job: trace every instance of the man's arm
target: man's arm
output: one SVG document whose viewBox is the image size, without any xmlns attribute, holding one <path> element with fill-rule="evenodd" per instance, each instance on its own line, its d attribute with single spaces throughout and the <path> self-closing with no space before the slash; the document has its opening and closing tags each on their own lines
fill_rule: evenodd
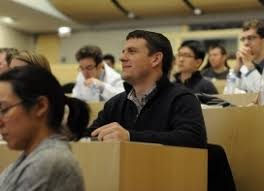
<svg viewBox="0 0 264 191">
<path fill-rule="evenodd" d="M 180 146 L 201 147 L 201 148 L 206 147 L 206 135 L 204 122 L 201 109 L 200 104 L 196 97 L 190 94 L 182 96 L 173 102 L 172 110 L 170 115 L 169 126 L 171 130 L 162 132 L 147 130 L 149 131 L 145 131 L 127 130 L 119 124 L 115 122 L 103 126 L 99 128 L 92 133 L 92 136 L 98 136 L 99 140 L 104 141 L 110 141 L 114 140 L 121 141 L 135 141 L 157 143 L 172 145 Z M 93 125 L 99 127 L 100 123 L 104 122 L 106 115 L 105 117 L 104 112 L 100 113 L 98 118 Z"/>
<path fill-rule="evenodd" d="M 192 95 L 184 95 L 176 100 L 172 107 L 173 107 L 171 114 L 170 119 L 169 125 L 171 129 L 171 131 L 158 132 L 154 131 L 137 131 L 131 130 L 129 131 L 130 135 L 130 141 L 138 141 L 158 143 L 179 146 L 201 147 L 202 148 L 206 146 L 206 135 L 204 121 L 202 114 L 201 107 L 199 101 Z"/>
</svg>

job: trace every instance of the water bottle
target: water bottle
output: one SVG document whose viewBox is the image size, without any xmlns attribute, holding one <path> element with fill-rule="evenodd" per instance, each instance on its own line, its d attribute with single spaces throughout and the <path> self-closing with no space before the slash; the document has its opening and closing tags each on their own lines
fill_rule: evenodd
<svg viewBox="0 0 264 191">
<path fill-rule="evenodd" d="M 262 75 L 260 83 L 260 88 L 258 100 L 258 104 L 263 106 L 264 104 L 264 70 L 263 68 Z"/>
<path fill-rule="evenodd" d="M 93 101 L 94 102 L 99 101 L 99 98 L 100 92 L 96 85 L 97 84 L 92 84 L 90 87 L 91 93 L 89 100 L 89 101 Z"/>
<path fill-rule="evenodd" d="M 237 86 L 237 79 L 236 75 L 234 71 L 234 69 L 229 69 L 229 72 L 227 76 L 227 85 L 226 94 L 234 94 L 235 92 L 235 90 Z"/>
</svg>

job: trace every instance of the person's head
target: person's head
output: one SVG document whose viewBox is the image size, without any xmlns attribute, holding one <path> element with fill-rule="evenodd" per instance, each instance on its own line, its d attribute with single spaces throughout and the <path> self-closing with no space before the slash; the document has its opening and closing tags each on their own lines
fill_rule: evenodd
<svg viewBox="0 0 264 191">
<path fill-rule="evenodd" d="M 203 46 L 199 41 L 191 40 L 187 40 L 189 41 L 184 41 L 180 46 L 178 50 L 178 52 L 176 60 L 179 71 L 179 72 L 188 73 L 192 73 L 198 70 L 198 69 L 202 63 L 205 56 L 205 51 Z"/>
<path fill-rule="evenodd" d="M 52 74 L 52 73 L 38 65 L 25 65 L 27 66 L 16 67 L 0 75 L 0 132 L 10 148 L 17 150 L 23 150 L 30 153 L 36 144 L 50 135 L 56 133 L 62 133 L 62 125 L 61 125 L 64 114 L 65 103 L 70 109 L 67 123 L 68 127 L 78 140 L 83 134 L 88 124 L 89 118 L 88 108 L 86 103 L 74 98 L 69 98 L 64 95 L 62 88 L 56 78 Z"/>
<path fill-rule="evenodd" d="M 252 20 L 244 23 L 240 39 L 243 45 L 250 48 L 253 55 L 254 55 L 255 59 L 257 59 L 264 54 L 264 21 L 260 20 Z"/>
<path fill-rule="evenodd" d="M 90 45 L 92 46 L 85 46 L 79 49 L 76 54 L 75 56 L 77 61 L 79 62 L 79 68 L 81 71 L 85 79 L 92 78 L 99 78 L 103 70 L 103 55 L 101 50 L 99 47 Z"/>
<path fill-rule="evenodd" d="M 227 54 L 226 50 L 222 45 L 216 44 L 210 46 L 208 52 L 208 60 L 211 66 L 211 67 L 216 69 L 221 68 L 225 66 L 227 66 Z"/>
<path fill-rule="evenodd" d="M 26 51 L 22 51 L 15 55 L 13 56 L 10 64 L 10 68 L 11 68 L 28 65 L 38 65 L 46 69 L 51 72 L 50 64 L 49 63 L 47 59 L 47 58 L 40 54 L 35 53 Z"/>
<path fill-rule="evenodd" d="M 107 64 L 111 67 L 114 68 L 115 62 L 115 57 L 114 56 L 110 54 L 107 54 L 103 56 L 103 59 L 106 63 Z"/>
<path fill-rule="evenodd" d="M 126 38 L 126 42 L 120 58 L 122 65 L 123 70 L 122 75 L 123 79 L 130 83 L 140 82 L 140 81 L 155 77 L 158 78 L 163 75 L 168 77 L 171 67 L 172 63 L 173 53 L 171 45 L 168 39 L 162 34 L 148 31 L 140 30 L 136 30 L 129 33 Z"/>
<path fill-rule="evenodd" d="M 1 48 L 0 51 L 0 74 L 6 71 L 7 69 L 8 71 L 9 66 L 13 56 L 17 54 L 18 53 L 17 49 L 11 48 Z"/>
</svg>

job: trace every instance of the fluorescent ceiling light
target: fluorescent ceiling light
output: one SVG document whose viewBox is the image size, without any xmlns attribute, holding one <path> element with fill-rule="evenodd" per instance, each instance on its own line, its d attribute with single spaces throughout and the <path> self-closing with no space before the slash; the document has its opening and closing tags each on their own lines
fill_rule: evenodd
<svg viewBox="0 0 264 191">
<path fill-rule="evenodd" d="M 72 29 L 71 28 L 66 26 L 61 26 L 63 27 L 59 27 L 58 30 L 58 35 L 61 37 L 69 37 L 71 34 Z"/>
<path fill-rule="evenodd" d="M 198 8 L 194 8 L 193 13 L 196 15 L 201 15 L 202 14 L 202 10 Z"/>
<path fill-rule="evenodd" d="M 11 17 L 5 16 L 1 16 L 0 19 L 0 21 L 7 24 L 11 24 L 15 23 L 15 20 Z"/>
</svg>

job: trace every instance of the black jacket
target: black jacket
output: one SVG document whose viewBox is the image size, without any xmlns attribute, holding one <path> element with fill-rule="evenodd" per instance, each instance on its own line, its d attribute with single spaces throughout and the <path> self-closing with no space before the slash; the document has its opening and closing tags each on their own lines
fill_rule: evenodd
<svg viewBox="0 0 264 191">
<path fill-rule="evenodd" d="M 206 132 L 200 104 L 196 97 L 181 85 L 172 85 L 166 77 L 162 77 L 160 81 L 157 82 L 157 92 L 154 94 L 143 108 L 137 117 L 137 106 L 130 100 L 126 98 L 132 88 L 129 84 L 125 84 L 126 91 L 117 95 L 105 103 L 104 109 L 98 114 L 98 118 L 94 121 L 91 127 L 95 127 L 96 128 L 112 122 L 117 122 L 130 132 L 130 141 L 136 141 L 157 143 L 180 146 L 199 147 L 201 148 L 206 147 Z"/>
<path fill-rule="evenodd" d="M 176 80 L 175 83 L 180 83 L 187 87 L 188 88 L 194 93 L 199 93 L 214 94 L 218 94 L 218 92 L 216 88 L 215 87 L 212 82 L 206 79 L 201 75 L 199 71 L 197 71 L 193 73 L 190 79 L 187 80 L 183 83 L 181 82 L 180 77 L 180 73 L 176 74 L 175 77 Z"/>
</svg>

